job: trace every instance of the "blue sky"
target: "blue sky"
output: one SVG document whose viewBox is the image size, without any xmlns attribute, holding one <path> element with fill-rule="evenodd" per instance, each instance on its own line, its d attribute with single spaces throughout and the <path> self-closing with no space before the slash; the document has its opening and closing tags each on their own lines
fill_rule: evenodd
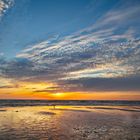
<svg viewBox="0 0 140 140">
<path fill-rule="evenodd" d="M 140 79 L 140 20 L 139 16 L 140 12 L 140 0 L 61 0 L 1 0 L 0 3 L 0 76 L 3 78 L 8 78 L 15 81 L 41 81 L 55 83 L 56 87 L 52 87 L 51 92 L 62 91 L 92 92 L 93 91 L 140 91 L 139 83 Z M 51 89 L 45 89 L 42 91 L 48 91 Z"/>
<path fill-rule="evenodd" d="M 89 26 L 90 26 L 95 23 L 98 18 L 99 18 L 108 11 L 116 4 L 119 4 L 119 2 L 113 1 L 107 2 L 109 1 L 98 1 L 100 2 L 89 0 L 78 0 L 74 1 L 64 0 L 60 0 L 59 2 L 56 0 L 53 1 L 49 0 L 45 1 L 45 0 L 40 1 L 36 0 L 32 1 L 33 0 L 19 0 L 21 1 L 15 0 L 17 1 L 13 1 L 13 5 L 6 11 L 2 18 L 0 26 L 1 37 L 1 41 L 0 45 L 5 47 L 0 48 L 8 57 L 14 57 L 16 53 L 17 53 L 22 49 L 28 45 L 37 43 L 52 37 L 57 36 L 62 37 L 71 34 Z"/>
</svg>

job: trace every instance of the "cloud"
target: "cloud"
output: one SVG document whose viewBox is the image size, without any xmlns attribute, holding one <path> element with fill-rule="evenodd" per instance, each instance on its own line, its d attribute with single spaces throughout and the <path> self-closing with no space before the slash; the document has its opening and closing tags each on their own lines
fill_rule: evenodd
<svg viewBox="0 0 140 140">
<path fill-rule="evenodd" d="M 109 91 L 107 92 L 112 91 L 140 91 L 140 87 L 139 85 L 140 81 L 140 77 L 136 77 L 135 76 L 131 77 L 115 78 L 90 78 L 92 77 L 82 78 L 70 80 L 59 81 L 60 85 L 59 85 L 65 92 L 65 90 L 67 91 L 84 92 L 88 92 Z M 64 88 L 67 87 L 66 89 Z"/>
<path fill-rule="evenodd" d="M 137 4 L 128 4 L 115 9 L 112 9 L 104 15 L 98 19 L 96 23 L 91 26 L 77 32 L 68 36 L 51 39 L 46 40 L 37 44 L 28 46 L 23 50 L 17 54 L 16 59 L 11 61 L 4 60 L 0 60 L 0 72 L 1 76 L 6 77 L 13 78 L 17 80 L 34 81 L 49 81 L 59 86 L 53 89 L 43 89 L 35 92 L 43 92 L 74 91 L 94 91 L 103 90 L 107 91 L 114 90 L 140 90 L 138 86 L 139 79 L 135 78 L 140 76 L 140 33 L 138 32 L 140 23 L 139 15 L 140 11 L 140 6 Z"/>
<path fill-rule="evenodd" d="M 24 59 L 16 59 L 8 61 L 3 58 L 3 59 L 0 60 L 0 65 L 1 63 L 0 68 L 0 72 L 1 76 L 4 75 L 2 76 L 13 78 L 26 76 L 24 77 L 29 76 L 30 76 L 32 72 L 33 65 L 32 62 L 28 61 L 30 60 Z"/>
<path fill-rule="evenodd" d="M 18 88 L 17 84 L 16 86 L 12 86 L 8 85 L 10 86 L 0 86 L 0 89 L 7 88 L 5 89 L 10 88 Z"/>
<path fill-rule="evenodd" d="M 3 15 L 7 10 L 8 9 L 13 5 L 14 1 L 15 0 L 1 0 L 0 3 L 0 17 L 3 16 Z"/>
</svg>

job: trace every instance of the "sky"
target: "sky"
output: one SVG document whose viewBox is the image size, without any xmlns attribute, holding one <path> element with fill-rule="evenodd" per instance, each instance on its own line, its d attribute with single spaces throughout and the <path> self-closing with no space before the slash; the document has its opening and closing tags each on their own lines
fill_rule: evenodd
<svg viewBox="0 0 140 140">
<path fill-rule="evenodd" d="M 140 0 L 58 0 L 0 0 L 0 99 L 27 99 L 72 100 L 140 100 L 140 19 Z"/>
</svg>

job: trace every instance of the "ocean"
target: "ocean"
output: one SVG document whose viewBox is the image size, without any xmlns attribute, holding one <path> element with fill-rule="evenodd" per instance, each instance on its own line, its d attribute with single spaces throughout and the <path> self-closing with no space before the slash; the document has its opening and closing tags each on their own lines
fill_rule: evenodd
<svg viewBox="0 0 140 140">
<path fill-rule="evenodd" d="M 5 106 L 43 106 L 47 105 L 45 106 L 54 105 L 70 105 L 89 106 L 89 105 L 92 106 L 92 105 L 94 106 L 98 105 L 105 106 L 107 105 L 112 106 L 116 105 L 125 106 L 125 105 L 128 106 L 138 106 L 140 105 L 140 101 L 136 101 L 120 100 L 0 100 L 0 107 Z"/>
</svg>

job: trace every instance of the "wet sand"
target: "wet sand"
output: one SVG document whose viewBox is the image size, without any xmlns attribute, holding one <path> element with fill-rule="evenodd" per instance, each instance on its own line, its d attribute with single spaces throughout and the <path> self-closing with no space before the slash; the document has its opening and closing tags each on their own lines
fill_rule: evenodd
<svg viewBox="0 0 140 140">
<path fill-rule="evenodd" d="M 55 108 L 52 106 L 35 106 L 29 107 L 6 107 L 0 108 L 0 140 L 140 140 L 140 107 L 138 106 L 80 106 L 56 106 Z"/>
</svg>

